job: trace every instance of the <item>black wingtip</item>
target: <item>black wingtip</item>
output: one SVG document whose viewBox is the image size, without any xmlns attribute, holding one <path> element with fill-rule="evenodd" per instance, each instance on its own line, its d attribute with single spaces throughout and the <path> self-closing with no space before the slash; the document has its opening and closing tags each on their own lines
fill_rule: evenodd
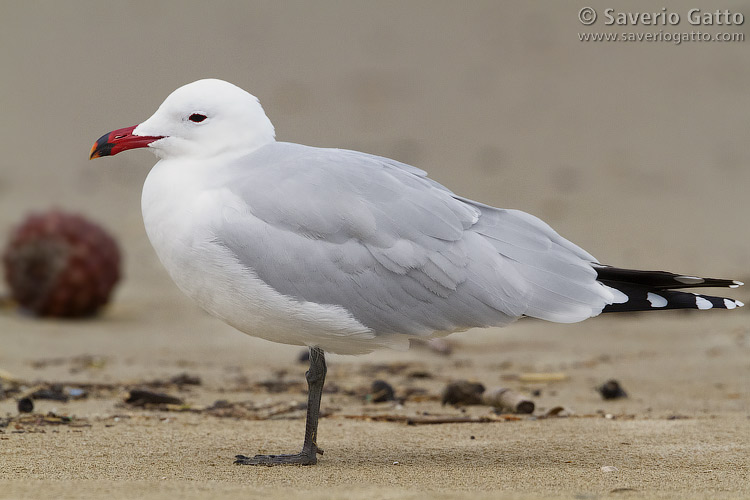
<svg viewBox="0 0 750 500">
<path fill-rule="evenodd" d="M 597 280 L 603 284 L 620 292 L 620 300 L 605 307 L 602 312 L 616 312 L 679 309 L 734 309 L 745 305 L 740 301 L 733 299 L 680 291 L 678 289 L 702 287 L 721 287 L 736 288 L 743 285 L 742 281 L 724 279 L 708 278 L 662 271 L 650 271 L 626 269 L 596 264 L 594 266 L 598 274 Z"/>
<path fill-rule="evenodd" d="M 727 279 L 705 278 L 692 275 L 677 274 L 664 271 L 652 271 L 625 269 L 602 265 L 595 265 L 599 281 L 609 281 L 643 285 L 656 289 L 676 289 L 700 287 L 724 287 L 735 288 L 744 284 L 739 281 Z"/>
</svg>

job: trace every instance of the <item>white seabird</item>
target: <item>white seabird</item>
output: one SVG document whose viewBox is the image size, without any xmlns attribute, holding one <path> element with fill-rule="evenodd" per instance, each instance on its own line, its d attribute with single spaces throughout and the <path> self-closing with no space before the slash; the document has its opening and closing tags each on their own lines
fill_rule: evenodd
<svg viewBox="0 0 750 500">
<path fill-rule="evenodd" d="M 524 316 L 565 323 L 578 322 L 605 312 L 686 308 L 733 308 L 743 305 L 739 301 L 672 290 L 693 287 L 737 287 L 740 282 L 653 271 L 630 270 L 601 265 L 592 255 L 562 237 L 540 219 L 520 211 L 494 208 L 459 196 L 427 177 L 423 170 L 389 159 L 355 151 L 317 148 L 276 141 L 274 128 L 256 97 L 229 83 L 207 78 L 176 89 L 150 118 L 139 125 L 104 134 L 92 148 L 90 158 L 112 155 L 128 149 L 147 147 L 160 158 L 145 180 L 141 207 L 147 234 L 161 262 L 180 289 L 211 314 L 247 334 L 282 343 L 310 347 L 309 398 L 304 446 L 298 455 L 237 456 L 237 464 L 316 464 L 318 413 L 326 369 L 324 351 L 355 355 L 383 347 L 406 348 L 410 338 L 439 336 L 474 327 L 504 326 Z"/>
</svg>

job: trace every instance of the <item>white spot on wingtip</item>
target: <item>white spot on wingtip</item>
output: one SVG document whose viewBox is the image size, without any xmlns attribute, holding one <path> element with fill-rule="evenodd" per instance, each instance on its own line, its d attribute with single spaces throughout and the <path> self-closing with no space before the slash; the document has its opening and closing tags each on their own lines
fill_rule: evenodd
<svg viewBox="0 0 750 500">
<path fill-rule="evenodd" d="M 742 302 L 738 300 L 736 300 L 734 301 L 737 307 L 744 307 L 745 304 Z"/>
<path fill-rule="evenodd" d="M 630 299 L 626 294 L 615 288 L 606 285 L 602 285 L 613 294 L 613 299 L 612 303 L 618 304 L 625 303 Z"/>
<path fill-rule="evenodd" d="M 647 299 L 650 303 L 652 307 L 657 308 L 661 308 L 666 306 L 668 302 L 667 299 L 657 294 L 648 291 L 647 295 Z"/>
<path fill-rule="evenodd" d="M 724 299 L 724 303 L 726 308 L 729 309 L 733 309 L 737 307 L 737 305 L 735 301 L 728 299 Z"/>
<path fill-rule="evenodd" d="M 745 283 L 740 281 L 734 280 L 733 282 L 735 286 L 743 286 L 744 284 Z"/>
<path fill-rule="evenodd" d="M 710 301 L 696 294 L 695 296 L 696 298 L 696 305 L 698 309 L 703 310 L 710 309 L 714 306 L 713 305 Z"/>
</svg>

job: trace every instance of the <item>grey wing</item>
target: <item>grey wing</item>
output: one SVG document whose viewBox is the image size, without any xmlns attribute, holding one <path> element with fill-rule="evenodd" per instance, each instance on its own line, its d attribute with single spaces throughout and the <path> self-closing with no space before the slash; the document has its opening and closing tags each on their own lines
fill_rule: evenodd
<svg viewBox="0 0 750 500">
<path fill-rule="evenodd" d="M 565 323 L 580 321 L 599 314 L 605 306 L 616 300 L 613 290 L 597 281 L 597 272 L 591 264 L 598 262 L 592 255 L 559 235 L 543 221 L 523 211 L 493 208 L 470 200 L 463 201 L 480 209 L 482 213 L 478 223 L 471 229 L 489 241 L 499 254 L 513 262 L 526 283 L 533 291 L 524 314 L 536 318 Z"/>
<path fill-rule="evenodd" d="M 525 314 L 561 321 L 577 321 L 598 313 L 606 303 L 586 253 L 564 240 L 537 219 L 520 212 L 501 210 L 461 199 L 417 169 L 379 157 L 349 151 L 310 148 L 277 142 L 242 160 L 243 177 L 227 187 L 247 205 L 247 210 L 225 210 L 223 223 L 215 228 L 216 238 L 276 291 L 299 300 L 342 306 L 374 333 L 401 333 L 416 335 L 454 331 L 477 326 L 504 325 Z"/>
</svg>

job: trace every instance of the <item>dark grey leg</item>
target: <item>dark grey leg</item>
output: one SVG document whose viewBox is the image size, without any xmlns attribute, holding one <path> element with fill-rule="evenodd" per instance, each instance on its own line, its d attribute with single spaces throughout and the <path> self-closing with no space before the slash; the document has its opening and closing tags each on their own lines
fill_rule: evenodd
<svg viewBox="0 0 750 500">
<path fill-rule="evenodd" d="M 310 347 L 310 367 L 306 374 L 308 386 L 308 402 L 305 433 L 304 444 L 301 452 L 297 454 L 285 455 L 255 455 L 253 458 L 237 454 L 235 464 L 250 465 L 264 465 L 269 466 L 290 464 L 295 465 L 312 465 L 317 463 L 317 454 L 323 454 L 323 450 L 317 447 L 317 431 L 321 397 L 327 370 L 325 360 L 324 350 L 316 347 Z"/>
</svg>

